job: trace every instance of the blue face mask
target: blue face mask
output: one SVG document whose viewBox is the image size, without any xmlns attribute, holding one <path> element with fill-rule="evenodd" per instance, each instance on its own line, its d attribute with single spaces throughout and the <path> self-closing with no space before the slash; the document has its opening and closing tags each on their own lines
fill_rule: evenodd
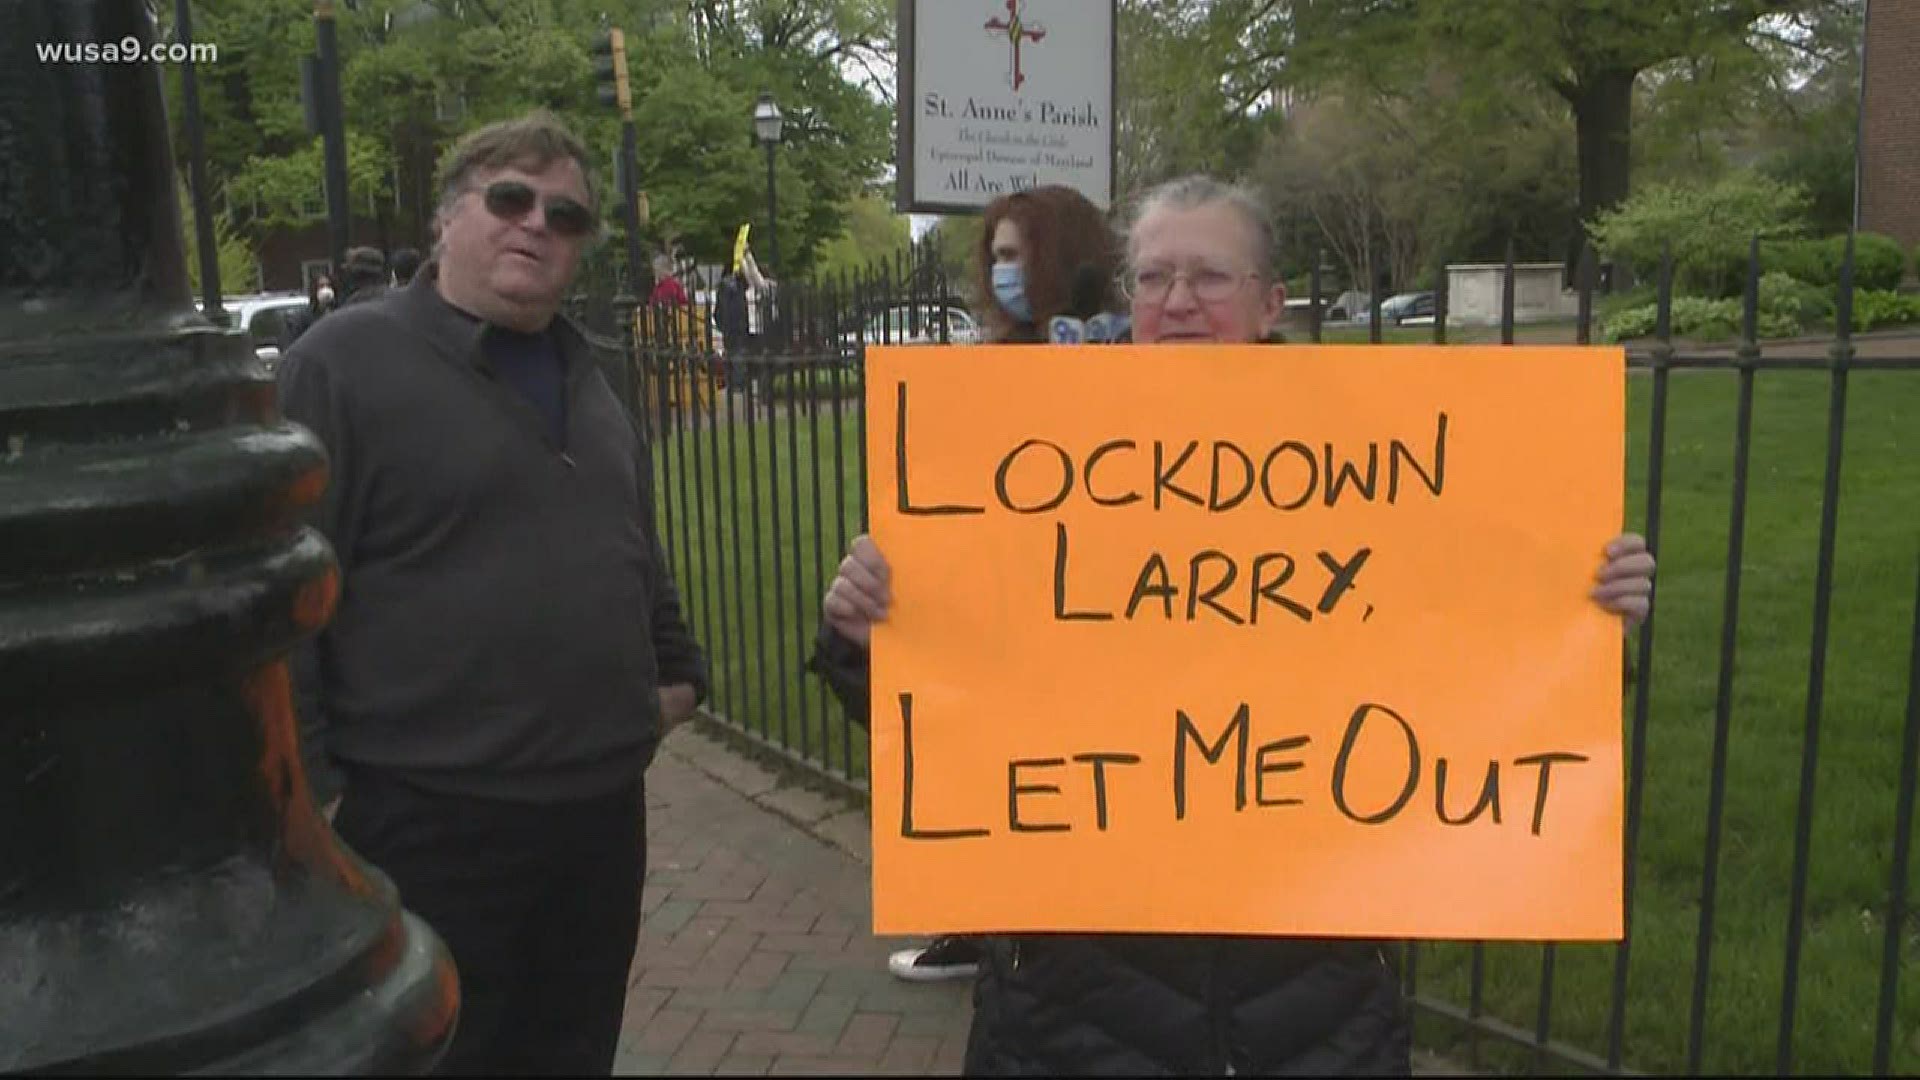
<svg viewBox="0 0 1920 1080">
<path fill-rule="evenodd" d="M 1002 308 L 1021 323 L 1031 323 L 1033 318 L 1031 306 L 1025 292 L 1023 267 L 1017 262 L 998 262 L 992 268 L 992 285 L 995 298 Z"/>
</svg>

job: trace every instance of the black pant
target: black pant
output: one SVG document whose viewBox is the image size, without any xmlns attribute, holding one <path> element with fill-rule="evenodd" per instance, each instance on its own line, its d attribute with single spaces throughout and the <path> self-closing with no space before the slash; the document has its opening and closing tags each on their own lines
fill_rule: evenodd
<svg viewBox="0 0 1920 1080">
<path fill-rule="evenodd" d="M 612 796 L 558 804 L 517 803 L 430 793 L 377 771 L 351 768 L 334 826 L 343 841 L 395 881 L 403 905 L 427 921 L 448 945 L 460 977 L 462 1002 L 455 1038 L 437 1072 L 446 1075 L 610 1075 L 623 1015 L 630 963 L 636 946 L 645 863 L 645 813 L 642 781 Z"/>
</svg>

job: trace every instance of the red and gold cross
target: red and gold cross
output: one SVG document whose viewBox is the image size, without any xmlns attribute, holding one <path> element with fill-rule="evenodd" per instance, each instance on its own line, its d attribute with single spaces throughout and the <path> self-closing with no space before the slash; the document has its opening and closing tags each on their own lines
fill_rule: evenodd
<svg viewBox="0 0 1920 1080">
<path fill-rule="evenodd" d="M 985 29 L 994 34 L 1004 33 L 1010 43 L 1013 89 L 1019 90 L 1025 78 L 1022 66 L 1022 40 L 1038 43 L 1045 37 L 1047 30 L 1042 26 L 1025 24 L 1019 10 L 1023 5 L 1022 0 L 1006 0 L 1007 15 L 1004 19 L 996 17 L 986 22 Z"/>
</svg>

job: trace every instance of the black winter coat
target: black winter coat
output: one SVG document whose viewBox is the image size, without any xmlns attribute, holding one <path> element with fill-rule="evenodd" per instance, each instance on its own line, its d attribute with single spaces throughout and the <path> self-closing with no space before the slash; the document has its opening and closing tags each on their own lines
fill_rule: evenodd
<svg viewBox="0 0 1920 1080">
<path fill-rule="evenodd" d="M 748 336 L 750 327 L 747 297 L 743 286 L 737 277 L 729 275 L 720 282 L 716 304 L 718 324 L 724 339 L 730 341 Z"/>
<path fill-rule="evenodd" d="M 1380 942 L 1299 938 L 1168 934 L 1025 934 L 987 939 L 965 1062 L 967 1075 L 1409 1075 L 1411 1028 L 1396 976 Z M 809 667 L 827 680 L 854 719 L 865 725 L 869 715 L 867 652 L 823 626 Z"/>
</svg>

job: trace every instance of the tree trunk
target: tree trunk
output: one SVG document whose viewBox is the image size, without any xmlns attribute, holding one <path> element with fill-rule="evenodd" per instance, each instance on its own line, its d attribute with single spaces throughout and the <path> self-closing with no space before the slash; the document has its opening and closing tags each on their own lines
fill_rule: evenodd
<svg viewBox="0 0 1920 1080">
<path fill-rule="evenodd" d="M 1571 242 L 1565 256 L 1569 284 L 1583 248 L 1591 242 L 1587 229 L 1601 212 L 1614 208 L 1629 197 L 1631 182 L 1631 136 L 1633 93 L 1637 72 L 1626 69 L 1583 73 L 1569 93 L 1563 88 L 1575 115 L 1579 180 L 1577 220 L 1573 223 Z M 1631 269 L 1621 265 L 1607 284 L 1609 291 L 1632 287 Z"/>
<path fill-rule="evenodd" d="M 1630 194 L 1632 106 L 1637 71 L 1613 70 L 1582 74 L 1570 98 L 1576 124 L 1579 179 L 1579 221 L 1590 224 L 1598 213 L 1622 203 Z"/>
</svg>

